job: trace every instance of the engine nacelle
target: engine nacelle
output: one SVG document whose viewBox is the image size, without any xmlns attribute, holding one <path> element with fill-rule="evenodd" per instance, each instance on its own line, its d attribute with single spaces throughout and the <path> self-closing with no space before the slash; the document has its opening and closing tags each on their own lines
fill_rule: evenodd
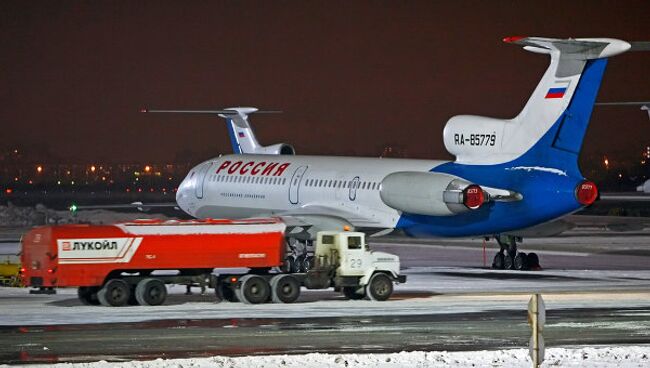
<svg viewBox="0 0 650 368">
<path fill-rule="evenodd" d="M 480 208 L 488 197 L 481 187 L 465 180 L 448 174 L 423 172 L 396 172 L 387 176 L 382 180 L 380 194 L 381 199 L 387 206 L 406 213 L 435 216 L 450 216 Z"/>
<path fill-rule="evenodd" d="M 255 153 L 263 154 L 280 155 L 295 155 L 295 150 L 293 146 L 284 143 L 276 144 L 275 145 L 265 146 L 257 148 Z"/>
</svg>

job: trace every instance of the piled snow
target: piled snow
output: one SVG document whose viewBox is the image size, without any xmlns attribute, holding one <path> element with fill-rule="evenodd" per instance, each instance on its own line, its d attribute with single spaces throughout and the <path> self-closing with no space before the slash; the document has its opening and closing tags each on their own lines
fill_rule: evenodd
<svg viewBox="0 0 650 368">
<path fill-rule="evenodd" d="M 45 225 L 76 223 L 109 224 L 122 221 L 130 221 L 136 219 L 153 218 L 168 219 L 164 216 L 159 214 L 151 214 L 138 212 L 128 213 L 124 213 L 100 209 L 96 210 L 82 210 L 78 211 L 74 214 L 66 210 L 60 211 L 49 209 L 40 203 L 34 207 L 19 207 L 9 203 L 7 206 L 0 206 L 0 227 L 29 227 Z"/>
<path fill-rule="evenodd" d="M 297 368 L 321 367 L 326 368 L 350 368 L 354 367 L 365 368 L 412 367 L 424 368 L 429 367 L 530 367 L 531 363 L 527 349 L 513 349 L 509 350 L 454 352 L 405 352 L 386 354 L 328 354 L 314 353 L 303 355 L 284 355 L 229 357 L 219 356 L 204 358 L 122 362 L 116 363 L 102 361 L 91 363 L 66 363 L 51 365 L 30 365 L 30 367 L 63 367 L 106 368 L 111 367 L 133 368 L 166 367 L 180 368 L 189 367 L 196 368 L 209 367 L 214 368 L 227 367 L 231 368 L 246 367 L 268 368 L 272 367 Z M 547 349 L 545 360 L 541 367 L 615 367 L 619 368 L 638 367 L 646 367 L 650 365 L 650 346 L 619 346 L 613 347 L 557 348 Z"/>
</svg>

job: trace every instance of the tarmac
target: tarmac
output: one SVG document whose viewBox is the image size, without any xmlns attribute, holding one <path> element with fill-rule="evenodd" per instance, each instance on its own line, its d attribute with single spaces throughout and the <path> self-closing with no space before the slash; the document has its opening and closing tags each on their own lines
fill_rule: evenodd
<svg viewBox="0 0 650 368">
<path fill-rule="evenodd" d="M 650 344 L 650 232 L 618 233 L 593 230 L 572 232 L 553 238 L 526 239 L 519 250 L 539 253 L 543 271 L 497 271 L 489 268 L 496 245 L 488 242 L 483 251 L 483 239 L 467 239 L 418 241 L 396 238 L 373 238 L 371 248 L 399 254 L 408 283 L 396 285 L 393 297 L 387 302 L 351 301 L 332 291 L 305 291 L 296 303 L 249 305 L 238 303 L 215 303 L 212 295 L 183 295 L 184 287 L 171 287 L 169 299 L 164 306 L 111 308 L 82 306 L 72 289 L 61 290 L 55 295 L 30 295 L 26 289 L 0 288 L 0 363 L 57 362 L 192 357 L 219 355 L 257 355 L 274 353 L 343 352 L 451 351 L 526 347 L 530 336 L 525 307 L 532 293 L 541 293 L 546 302 L 547 314 L 544 336 L 547 346 Z"/>
</svg>

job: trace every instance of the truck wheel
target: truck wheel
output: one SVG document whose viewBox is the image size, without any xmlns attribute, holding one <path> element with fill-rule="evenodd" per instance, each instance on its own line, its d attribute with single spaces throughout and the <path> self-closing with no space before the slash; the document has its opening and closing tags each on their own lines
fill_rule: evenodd
<svg viewBox="0 0 650 368">
<path fill-rule="evenodd" d="M 243 276 L 240 280 L 240 287 L 236 289 L 236 295 L 239 300 L 247 304 L 257 304 L 266 302 L 269 298 L 271 293 L 269 284 L 264 278 L 257 275 L 249 275 Z"/>
<path fill-rule="evenodd" d="M 78 297 L 82 304 L 87 305 L 99 305 L 100 303 L 97 297 L 97 291 L 101 288 L 97 287 L 78 287 Z"/>
<path fill-rule="evenodd" d="M 365 298 L 365 290 L 364 288 L 354 287 L 343 287 L 342 290 L 344 295 L 347 299 L 354 300 L 359 300 Z M 362 292 L 357 292 L 360 291 Z"/>
<path fill-rule="evenodd" d="M 216 298 L 218 303 L 224 300 L 230 302 L 237 302 L 239 301 L 235 293 L 235 292 L 231 286 L 223 282 L 219 282 L 215 290 Z"/>
<path fill-rule="evenodd" d="M 135 292 L 136 299 L 140 305 L 148 305 L 152 306 L 159 305 L 163 304 L 166 298 L 167 294 L 167 290 L 165 284 L 161 281 L 157 279 L 152 278 L 148 278 L 140 281 L 137 285 Z"/>
<path fill-rule="evenodd" d="M 392 281 L 386 274 L 380 273 L 375 273 L 370 279 L 369 283 L 366 287 L 366 294 L 369 299 L 375 301 L 384 301 L 388 299 L 391 295 L 393 290 L 393 285 Z"/>
<path fill-rule="evenodd" d="M 272 278 L 270 282 L 272 301 L 275 303 L 291 303 L 295 302 L 298 298 L 300 294 L 300 285 L 296 278 L 290 275 L 277 275 Z"/>
<path fill-rule="evenodd" d="M 97 297 L 101 305 L 106 306 L 113 306 L 117 307 L 126 305 L 129 299 L 130 293 L 130 287 L 124 280 L 120 279 L 110 279 L 97 293 Z"/>
</svg>

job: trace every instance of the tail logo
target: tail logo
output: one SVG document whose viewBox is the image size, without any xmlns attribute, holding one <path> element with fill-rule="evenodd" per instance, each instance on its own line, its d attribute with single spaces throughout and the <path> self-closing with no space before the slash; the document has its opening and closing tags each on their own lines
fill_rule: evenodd
<svg viewBox="0 0 650 368">
<path fill-rule="evenodd" d="M 568 88 L 569 84 L 568 80 L 567 82 L 556 82 L 553 87 L 549 89 L 545 96 L 545 99 L 552 99 L 563 98 Z"/>
</svg>

